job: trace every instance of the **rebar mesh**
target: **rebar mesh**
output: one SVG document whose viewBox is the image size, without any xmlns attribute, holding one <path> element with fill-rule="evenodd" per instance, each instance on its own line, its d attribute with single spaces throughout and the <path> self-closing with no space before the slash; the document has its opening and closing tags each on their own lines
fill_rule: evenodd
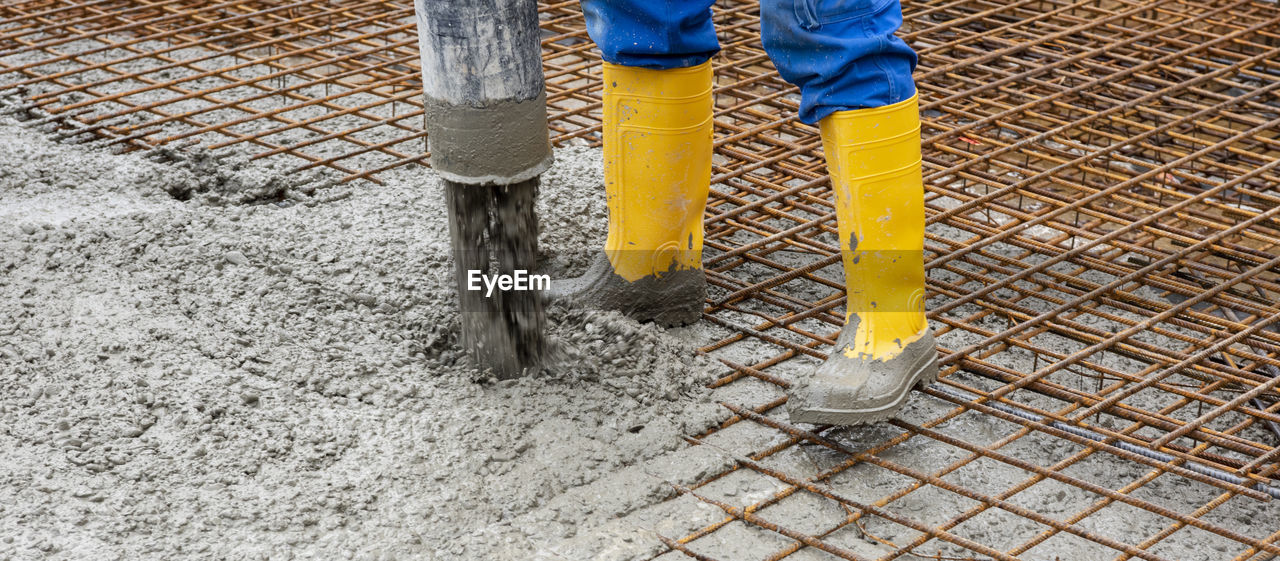
<svg viewBox="0 0 1280 561">
<path fill-rule="evenodd" d="M 661 537 L 670 555 L 719 560 L 717 534 L 774 544 L 772 558 L 1048 559 L 1062 551 L 1147 559 L 1185 558 L 1167 537 L 1196 532 L 1215 559 L 1268 559 L 1280 554 L 1280 523 L 1261 536 L 1219 515 L 1225 505 L 1276 497 L 1280 464 L 1280 304 L 1280 169 L 1280 9 L 1271 1 L 949 0 L 904 2 L 904 36 L 918 52 L 928 215 L 929 316 L 941 346 L 944 377 L 895 421 L 869 429 L 801 428 L 786 423 L 781 390 L 795 374 L 823 359 L 843 321 L 844 296 L 833 207 L 817 130 L 796 120 L 798 91 L 780 79 L 760 46 L 757 2 L 721 0 L 713 10 L 723 50 L 716 58 L 716 130 L 712 196 L 706 215 L 706 268 L 711 289 L 704 320 L 723 330 L 724 338 L 701 349 L 726 367 L 716 387 L 743 387 L 722 426 L 688 440 L 735 456 L 735 467 L 678 491 L 719 508 L 723 517 L 687 535 Z M 201 146 L 234 150 L 296 170 L 327 169 L 343 181 L 378 180 L 385 170 L 426 162 L 412 5 L 378 0 L 231 1 L 149 0 L 38 0 L 0 6 L 0 90 L 35 118 L 60 122 L 65 137 L 132 148 Z M 599 143 L 601 69 L 576 1 L 542 2 L 543 45 L 553 141 Z M 715 498 L 716 486 L 731 478 L 756 480 L 769 489 L 743 507 Z M 1118 535 L 1109 524 L 1133 512 L 1160 522 L 1158 531 Z M 979 489 L 958 482 L 954 475 L 975 469 L 1001 475 Z M 1187 488 L 1185 500 L 1169 507 L 1150 488 Z M 868 471 L 891 483 L 868 489 L 857 483 Z M 1049 462 L 1026 459 L 1030 446 L 1048 452 Z M 823 462 L 799 469 L 797 451 Z M 1096 469 L 1116 469 L 1115 478 L 1093 479 Z M 879 544 L 871 556 L 857 542 Z"/>
</svg>

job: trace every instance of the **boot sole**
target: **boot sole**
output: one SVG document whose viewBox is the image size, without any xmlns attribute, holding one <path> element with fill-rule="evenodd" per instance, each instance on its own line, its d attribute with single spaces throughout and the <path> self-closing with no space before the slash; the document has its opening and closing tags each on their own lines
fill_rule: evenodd
<svg viewBox="0 0 1280 561">
<path fill-rule="evenodd" d="M 615 310 L 640 322 L 653 322 L 664 328 L 690 325 L 701 319 L 706 293 L 706 281 L 702 269 L 672 271 L 660 276 L 645 277 L 634 282 L 626 280 L 616 275 L 604 254 L 600 254 L 581 277 L 560 282 L 560 289 L 553 282 L 553 290 L 546 295 L 549 301 L 563 302 L 567 306 L 603 310 Z"/>
<path fill-rule="evenodd" d="M 615 310 L 641 323 L 652 322 L 664 328 L 682 327 L 694 324 L 701 320 L 704 301 L 699 295 L 698 301 L 658 307 L 598 305 L 588 301 L 575 300 L 571 298 L 559 299 L 570 306 L 583 306 L 594 309 L 605 310 Z"/>
<path fill-rule="evenodd" d="M 891 403 L 875 408 L 856 409 L 842 408 L 838 409 L 820 408 L 809 408 L 790 412 L 790 422 L 847 426 L 853 426 L 870 424 L 889 419 L 898 413 L 905 405 L 913 389 L 923 389 L 938 379 L 937 357 L 935 353 L 914 369 L 911 376 L 915 379 L 914 383 L 903 386 L 902 390 Z"/>
<path fill-rule="evenodd" d="M 642 313 L 628 313 L 629 316 L 642 322 L 651 321 L 664 328 L 681 327 L 691 325 L 699 321 L 702 316 L 702 305 L 701 301 L 694 307 L 672 308 Z"/>
</svg>

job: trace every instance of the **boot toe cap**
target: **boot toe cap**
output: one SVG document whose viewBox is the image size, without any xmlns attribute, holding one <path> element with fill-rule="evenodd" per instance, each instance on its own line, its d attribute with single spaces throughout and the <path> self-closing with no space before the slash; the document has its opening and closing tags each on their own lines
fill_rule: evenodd
<svg viewBox="0 0 1280 561">
<path fill-rule="evenodd" d="M 788 407 L 791 421 L 816 424 L 853 425 L 875 422 L 891 417 L 905 404 L 912 389 L 919 384 L 931 382 L 937 378 L 936 350 L 931 335 L 912 344 L 919 343 L 917 347 L 886 361 L 847 357 L 842 353 L 833 353 L 810 378 L 794 386 L 789 393 Z"/>
</svg>

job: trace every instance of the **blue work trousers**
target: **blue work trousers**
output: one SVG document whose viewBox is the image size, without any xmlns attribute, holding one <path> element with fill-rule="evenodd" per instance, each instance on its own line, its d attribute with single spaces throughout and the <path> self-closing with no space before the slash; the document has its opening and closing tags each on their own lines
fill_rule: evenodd
<svg viewBox="0 0 1280 561">
<path fill-rule="evenodd" d="M 916 93 L 911 74 L 918 60 L 913 50 L 895 34 L 902 22 L 900 0 L 761 0 L 761 30 L 763 46 L 783 78 L 801 89 L 800 119 L 810 125 L 837 111 L 884 106 L 906 100 Z M 719 50 L 710 8 L 714 0 L 581 0 L 589 35 L 598 44 L 607 63 L 664 70 L 702 64 Z"/>
</svg>

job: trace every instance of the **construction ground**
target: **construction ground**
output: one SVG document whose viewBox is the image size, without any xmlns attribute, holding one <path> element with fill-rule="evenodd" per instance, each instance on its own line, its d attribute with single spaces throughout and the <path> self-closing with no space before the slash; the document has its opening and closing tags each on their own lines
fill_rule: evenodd
<svg viewBox="0 0 1280 561">
<path fill-rule="evenodd" d="M 760 45 L 757 1 L 717 1 L 715 153 L 704 259 L 710 291 L 700 326 L 671 331 L 553 310 L 562 338 L 598 373 L 562 386 L 582 395 L 543 409 L 553 393 L 531 381 L 476 384 L 454 366 L 448 298 L 413 300 L 448 274 L 447 243 L 416 248 L 408 238 L 443 240 L 437 203 L 413 193 L 440 193 L 427 161 L 413 4 L 407 0 L 5 0 L 0 15 L 0 343 L 1 559 L 429 558 L 599 559 L 1266 560 L 1280 556 L 1280 97 L 1280 6 L 1259 0 L 905 0 L 902 36 L 918 53 L 927 214 L 928 316 L 940 346 L 943 376 L 891 422 L 855 429 L 789 425 L 783 404 L 790 379 L 822 361 L 843 321 L 844 297 L 834 211 L 817 129 L 797 121 L 798 90 L 780 79 Z M 543 180 L 547 261 L 571 271 L 603 227 L 599 171 L 601 65 L 576 0 L 539 2 L 550 125 L 559 163 Z M 637 340 L 647 354 L 609 355 L 612 341 Z M 291 476 L 315 485 L 281 495 Z M 120 295 L 117 309 L 94 302 Z M 640 370 L 612 379 L 603 370 Z"/>
</svg>

